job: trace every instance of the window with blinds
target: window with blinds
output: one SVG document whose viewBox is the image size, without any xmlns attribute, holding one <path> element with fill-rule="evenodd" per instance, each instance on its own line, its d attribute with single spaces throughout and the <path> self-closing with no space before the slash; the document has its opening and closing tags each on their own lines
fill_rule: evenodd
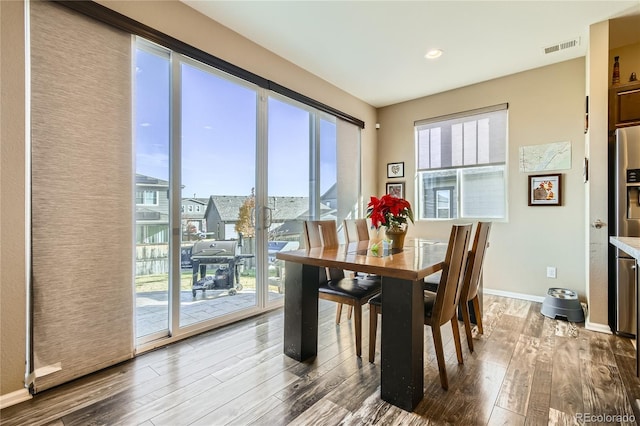
<svg viewBox="0 0 640 426">
<path fill-rule="evenodd" d="M 495 106 L 415 122 L 415 136 L 418 182 L 418 214 L 421 219 L 481 218 L 506 219 L 506 166 L 508 114 L 507 103 Z"/>
</svg>

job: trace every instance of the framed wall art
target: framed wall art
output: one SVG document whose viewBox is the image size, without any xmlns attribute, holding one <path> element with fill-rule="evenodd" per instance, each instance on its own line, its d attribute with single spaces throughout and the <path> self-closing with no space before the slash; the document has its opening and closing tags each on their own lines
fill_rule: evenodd
<svg viewBox="0 0 640 426">
<path fill-rule="evenodd" d="M 528 188 L 529 190 L 529 206 L 561 206 L 561 186 L 562 174 L 546 174 L 544 175 L 530 175 Z"/>
<path fill-rule="evenodd" d="M 398 162 L 396 163 L 388 163 L 387 166 L 387 178 L 399 178 L 404 177 L 404 162 Z"/>
<path fill-rule="evenodd" d="M 404 182 L 399 182 L 397 183 L 393 182 L 388 182 L 386 185 L 386 193 L 393 196 L 393 197 L 400 198 L 404 198 Z"/>
</svg>

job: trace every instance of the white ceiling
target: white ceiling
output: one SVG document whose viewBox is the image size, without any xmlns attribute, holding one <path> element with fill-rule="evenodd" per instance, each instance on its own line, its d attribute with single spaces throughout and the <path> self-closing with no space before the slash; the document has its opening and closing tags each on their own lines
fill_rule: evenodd
<svg viewBox="0 0 640 426">
<path fill-rule="evenodd" d="M 589 25 L 632 13 L 640 13 L 640 0 L 570 1 L 264 1 L 227 1 L 181 0 L 186 4 L 254 42 L 375 107 L 380 107 L 587 55 Z M 578 38 L 580 46 L 545 55 L 542 48 Z M 426 60 L 423 55 L 431 48 L 440 48 L 445 52 L 438 60 Z M 640 39 L 640 30 L 637 26 L 630 31 Z"/>
</svg>

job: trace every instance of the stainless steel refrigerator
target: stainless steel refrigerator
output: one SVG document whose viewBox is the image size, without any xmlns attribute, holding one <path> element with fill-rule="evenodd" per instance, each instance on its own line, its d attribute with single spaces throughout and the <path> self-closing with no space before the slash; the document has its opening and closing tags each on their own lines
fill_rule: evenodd
<svg viewBox="0 0 640 426">
<path fill-rule="evenodd" d="M 640 237 L 640 125 L 631 127 L 616 129 L 615 188 L 615 235 L 622 236 Z M 616 321 L 618 334 L 636 335 L 636 317 L 635 296 L 636 286 L 635 259 L 622 251 L 616 248 Z"/>
</svg>

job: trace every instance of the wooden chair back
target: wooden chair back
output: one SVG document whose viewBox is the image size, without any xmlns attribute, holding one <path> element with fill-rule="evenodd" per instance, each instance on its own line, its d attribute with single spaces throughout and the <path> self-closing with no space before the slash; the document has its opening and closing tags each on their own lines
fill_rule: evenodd
<svg viewBox="0 0 640 426">
<path fill-rule="evenodd" d="M 343 225 L 345 232 L 345 239 L 347 243 L 363 241 L 367 241 L 370 240 L 367 220 L 363 218 L 364 219 L 344 219 Z"/>
<path fill-rule="evenodd" d="M 337 227 L 336 222 L 332 220 L 318 220 L 314 221 L 304 221 L 304 235 L 307 248 L 317 248 L 321 247 L 326 248 L 335 248 L 339 246 Z M 337 279 L 344 278 L 344 271 L 332 268 L 328 268 L 326 272 L 328 279 Z"/>
<path fill-rule="evenodd" d="M 472 248 L 468 253 L 467 268 L 465 272 L 464 281 L 461 296 L 461 303 L 465 303 L 475 298 L 477 294 L 480 282 L 485 254 L 488 243 L 489 235 L 492 224 L 491 222 L 478 222 Z"/>
<path fill-rule="evenodd" d="M 466 224 L 464 225 L 453 225 L 451 232 L 441 277 L 433 309 L 431 322 L 432 326 L 439 326 L 451 320 L 455 314 L 462 289 L 462 283 L 467 262 L 468 248 L 472 225 Z"/>
</svg>

